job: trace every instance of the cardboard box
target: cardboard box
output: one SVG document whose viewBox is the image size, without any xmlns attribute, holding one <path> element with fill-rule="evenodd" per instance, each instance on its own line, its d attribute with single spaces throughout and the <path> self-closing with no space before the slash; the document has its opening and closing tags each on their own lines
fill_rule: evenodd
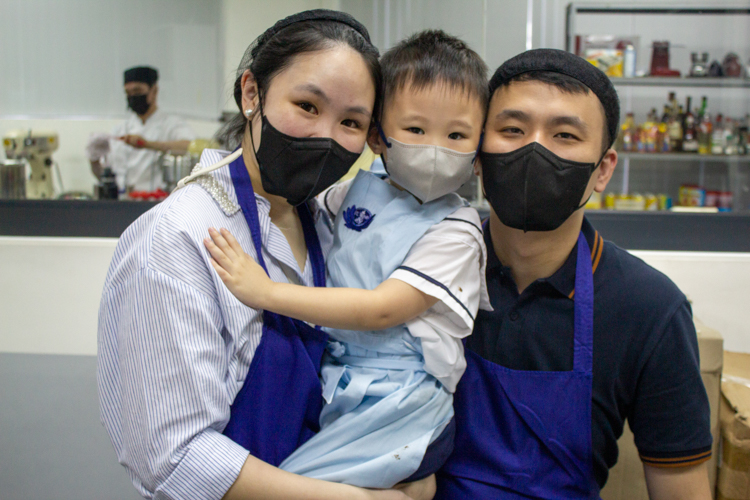
<svg viewBox="0 0 750 500">
<path fill-rule="evenodd" d="M 722 379 L 722 394 L 721 419 L 722 440 L 721 463 L 717 491 L 717 500 L 750 500 L 750 354 L 726 352 L 724 375 Z"/>
<path fill-rule="evenodd" d="M 708 395 L 711 411 L 711 427 L 714 440 L 712 457 L 708 462 L 708 467 L 711 492 L 715 488 L 717 477 L 717 458 L 719 454 L 719 438 L 720 430 L 719 411 L 721 396 L 721 379 L 723 360 L 723 339 L 717 331 L 707 327 L 696 318 L 695 323 L 698 338 L 701 374 Z M 622 436 L 618 441 L 619 451 L 618 463 L 611 469 L 608 481 L 601 493 L 602 500 L 649 500 L 642 463 L 634 443 L 634 438 L 629 426 L 626 426 Z"/>
</svg>

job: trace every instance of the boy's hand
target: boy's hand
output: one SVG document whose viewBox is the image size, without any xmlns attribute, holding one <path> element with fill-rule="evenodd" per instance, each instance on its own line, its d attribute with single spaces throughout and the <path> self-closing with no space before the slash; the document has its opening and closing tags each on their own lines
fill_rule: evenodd
<svg viewBox="0 0 750 500">
<path fill-rule="evenodd" d="M 219 231 L 213 228 L 209 229 L 210 238 L 204 239 L 204 243 L 212 257 L 211 263 L 214 268 L 231 293 L 247 306 L 256 309 L 265 309 L 274 283 L 259 264 L 243 251 L 240 245 L 229 231 L 223 228 Z"/>
</svg>

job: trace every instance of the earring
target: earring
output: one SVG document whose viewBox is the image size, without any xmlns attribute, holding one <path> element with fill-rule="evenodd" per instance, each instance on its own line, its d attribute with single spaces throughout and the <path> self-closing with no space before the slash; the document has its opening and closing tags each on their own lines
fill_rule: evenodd
<svg viewBox="0 0 750 500">
<path fill-rule="evenodd" d="M 251 119 L 250 118 L 254 110 L 252 109 L 246 109 L 244 112 L 245 115 L 247 119 Z"/>
</svg>

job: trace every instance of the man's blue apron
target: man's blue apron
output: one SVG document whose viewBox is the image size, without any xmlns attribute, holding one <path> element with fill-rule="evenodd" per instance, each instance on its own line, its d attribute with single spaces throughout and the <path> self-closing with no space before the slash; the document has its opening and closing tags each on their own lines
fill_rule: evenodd
<svg viewBox="0 0 750 500">
<path fill-rule="evenodd" d="M 578 241 L 574 303 L 574 371 L 560 372 L 517 371 L 489 362 L 470 350 L 466 351 L 468 367 L 455 393 L 456 431 L 455 451 L 438 476 L 438 493 L 435 499 L 529 499 L 598 499 L 599 488 L 593 476 L 591 420 L 593 340 L 593 279 L 589 245 L 581 232 Z"/>
<path fill-rule="evenodd" d="M 250 451 L 252 455 L 276 467 L 297 448 L 313 436 L 319 429 L 319 415 L 322 407 L 321 386 L 319 378 L 320 362 L 327 343 L 327 336 L 322 330 L 311 327 L 306 323 L 273 313 L 264 310 L 262 336 L 253 358 L 245 381 L 231 406 L 230 419 L 223 433 Z M 262 254 L 262 243 L 256 201 L 250 178 L 241 155 L 230 166 L 230 172 L 239 203 L 251 233 L 259 264 L 267 271 Z M 325 287 L 325 263 L 311 213 L 304 203 L 298 209 L 312 266 L 315 286 Z"/>
<path fill-rule="evenodd" d="M 433 473 L 443 464 L 452 448 L 452 439 L 439 439 L 452 422 L 452 395 L 431 375 L 425 372 L 421 342 L 410 334 L 405 324 L 385 330 L 367 332 L 327 329 L 332 338 L 322 369 L 325 405 L 321 414 L 321 431 L 280 466 L 285 470 L 316 478 L 368 487 L 389 487 L 412 476 L 418 470 L 426 475 Z M 466 203 L 459 197 L 451 194 L 422 205 L 412 195 L 398 189 L 370 173 L 361 171 L 354 180 L 336 217 L 334 244 L 327 261 L 329 286 L 373 289 L 390 276 L 403 262 L 412 246 L 432 227 Z M 420 466 L 423 462 L 433 470 L 423 470 Z"/>
</svg>

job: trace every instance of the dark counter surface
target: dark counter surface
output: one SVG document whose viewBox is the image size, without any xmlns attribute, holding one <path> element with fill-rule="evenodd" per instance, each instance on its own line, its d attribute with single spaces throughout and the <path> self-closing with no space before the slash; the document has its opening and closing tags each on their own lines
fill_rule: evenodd
<svg viewBox="0 0 750 500">
<path fill-rule="evenodd" d="M 587 211 L 587 217 L 605 238 L 626 249 L 651 250 L 750 252 L 750 213 L 693 214 L 664 212 L 635 212 Z M 25 200 L 0 200 L 0 236 L 105 237 L 118 237 L 139 216 L 154 206 L 154 202 L 105 201 Z"/>
</svg>

